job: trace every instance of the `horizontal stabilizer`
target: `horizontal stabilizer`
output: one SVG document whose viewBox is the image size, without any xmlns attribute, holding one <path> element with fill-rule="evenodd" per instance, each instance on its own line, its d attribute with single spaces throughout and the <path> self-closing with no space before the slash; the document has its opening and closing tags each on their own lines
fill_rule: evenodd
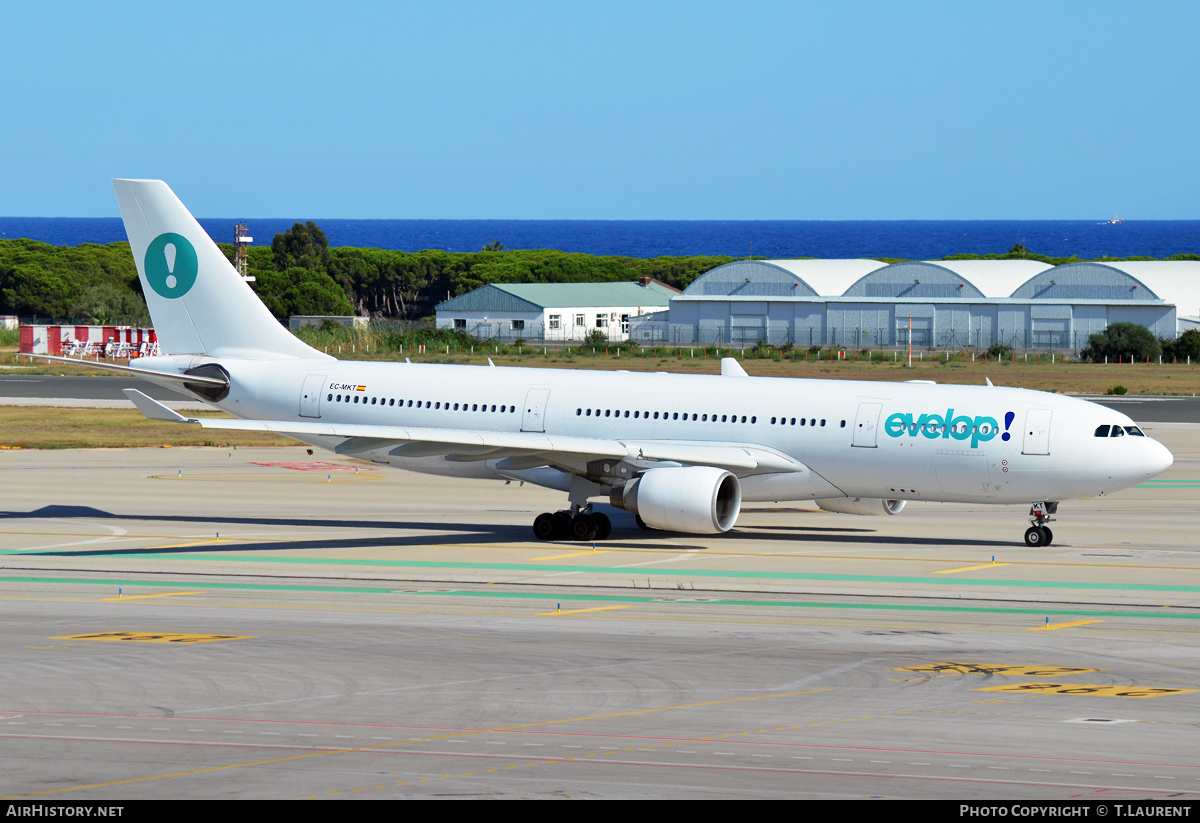
<svg viewBox="0 0 1200 823">
<path fill-rule="evenodd" d="M 228 379 L 168 372 L 164 372 L 105 362 L 84 360 L 77 358 L 37 354 L 22 354 L 24 356 L 85 367 L 119 372 L 138 376 L 151 380 L 162 379 L 184 383 L 214 386 L 223 388 L 229 385 Z"/>
<path fill-rule="evenodd" d="M 128 388 L 122 390 L 129 400 L 149 419 L 179 423 L 186 423 L 195 421 L 181 415 L 138 390 Z"/>
</svg>

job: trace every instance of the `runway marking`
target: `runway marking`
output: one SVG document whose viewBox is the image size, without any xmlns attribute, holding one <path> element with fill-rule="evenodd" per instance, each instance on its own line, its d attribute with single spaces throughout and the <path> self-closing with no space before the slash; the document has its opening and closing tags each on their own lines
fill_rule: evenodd
<svg viewBox="0 0 1200 823">
<path fill-rule="evenodd" d="M 944 563 L 953 561 L 947 559 L 916 557 L 882 557 L 870 555 L 849 556 L 845 554 L 833 555 L 790 552 L 752 552 L 742 553 L 707 551 L 701 554 L 690 548 L 651 548 L 638 546 L 636 550 L 638 554 L 668 553 L 674 555 L 681 553 L 688 553 L 711 560 L 719 558 L 752 559 L 781 559 L 794 560 L 798 557 L 813 560 L 851 560 L 859 562 L 880 561 L 927 564 L 933 562 Z M 442 548 L 496 550 L 526 549 L 531 551 L 544 550 L 544 544 L 507 543 L 502 545 L 478 543 L 452 543 L 430 542 L 426 546 L 432 548 Z M 1021 561 L 1022 566 L 1074 569 L 1083 568 L 1091 570 L 1100 568 L 1129 569 L 1128 565 L 1090 562 L 1076 563 L 1035 561 Z M 340 561 L 326 558 L 310 559 L 298 558 L 272 558 L 261 562 L 340 562 L 349 565 L 407 565 L 418 561 L 355 560 Z M 1137 569 L 1145 571 L 1181 571 L 1190 573 L 1196 570 L 1190 566 L 1154 565 L 1139 565 Z M 48 549 L 55 553 L 60 544 L 53 544 L 42 549 L 0 549 L 0 555 L 29 553 L 33 554 Z M 1058 585 L 1039 581 L 1010 581 L 1006 583 L 983 583 L 987 585 Z M 44 535 L 61 533 L 8 530 L 0 530 L 0 534 L 23 535 L 35 534 Z M 1092 546 L 1090 550 L 1128 550 L 1127 546 Z M 303 542 L 309 538 L 294 538 L 286 540 L 275 539 L 276 543 Z M 789 573 L 762 573 L 760 577 L 787 577 Z M 577 567 L 569 566 L 562 568 L 569 571 L 592 570 L 592 567 Z M 247 560 L 236 555 L 220 558 L 229 561 Z M 919 580 L 923 578 L 893 578 L 898 581 Z M 928 582 L 946 582 L 946 579 L 928 578 Z M 121 539 L 130 541 L 139 537 L 135 535 Z M 184 556 L 176 559 L 199 559 L 201 558 Z M 718 572 L 706 571 L 702 573 L 710 576 Z M 1091 587 L 1100 587 L 1100 584 L 1084 584 Z M 617 553 L 618 549 L 600 551 Z M 651 573 L 667 574 L 671 572 L 655 572 L 651 569 Z M 43 520 L 48 518 L 27 518 L 31 520 Z M 116 555 L 121 550 L 113 550 Z M 521 568 L 514 564 L 512 568 Z"/>
<path fill-rule="evenodd" d="M 542 557 L 530 559 L 528 562 L 534 562 L 569 558 L 583 556 L 588 556 L 594 554 L 599 554 L 608 553 L 608 550 L 599 550 L 595 551 L 581 552 L 575 553 Z"/>
<path fill-rule="evenodd" d="M 227 481 L 232 480 L 270 482 L 279 482 L 279 478 L 272 478 L 262 475 L 199 474 L 190 474 L 178 473 L 176 474 L 168 474 L 148 475 L 147 479 L 162 480 L 186 480 Z M 345 474 L 335 481 L 329 479 L 322 481 L 316 478 L 299 481 L 304 482 L 327 484 L 377 480 L 385 479 L 380 475 L 372 474 L 356 473 L 354 474 Z M 345 470 L 336 470 L 344 473 Z"/>
<path fill-rule="evenodd" d="M 963 572 L 1006 566 L 1012 564 L 1003 563 L 992 563 L 952 569 L 936 571 L 935 574 L 953 574 Z"/>
<path fill-rule="evenodd" d="M 934 577 L 807 573 L 799 572 L 775 572 L 764 570 L 664 569 L 644 568 L 640 573 L 653 576 L 787 580 L 911 585 L 932 584 L 940 586 L 992 586 L 996 587 L 1200 593 L 1200 585 L 1001 579 L 962 579 L 950 577 Z M 301 557 L 288 557 L 235 554 L 181 554 L 159 555 L 163 559 L 203 561 L 415 568 L 492 571 L 520 571 L 611 573 L 615 575 L 628 575 L 628 569 L 620 566 L 538 565 L 531 563 L 494 563 Z M 115 549 L 89 552 L 89 556 L 122 555 L 126 550 Z"/>
<path fill-rule="evenodd" d="M 651 603 L 682 607 L 692 605 L 776 608 L 793 609 L 799 608 L 818 609 L 985 614 L 1044 617 L 1048 615 L 1200 620 L 1200 614 L 1160 609 L 1149 611 L 1106 611 L 1077 608 L 1031 608 L 889 603 L 754 600 L 715 598 L 700 600 L 686 598 L 672 599 L 675 590 L 661 590 L 650 596 L 626 595 L 621 596 L 599 595 L 576 591 L 552 595 L 531 592 L 477 591 L 405 591 L 387 587 L 337 586 L 204 582 L 189 581 L 189 588 L 236 591 L 286 591 L 361 594 L 391 594 L 407 597 L 439 596 L 473 598 L 522 599 L 605 602 Z M 55 585 L 113 586 L 178 587 L 178 582 L 146 580 L 106 580 L 12 576 L 0 578 L 0 583 L 33 583 Z M 646 569 L 640 573 L 653 574 L 658 570 Z"/>
<path fill-rule="evenodd" d="M 388 750 L 403 745 L 441 740 L 469 735 L 478 735 L 550 726 L 567 723 L 606 719 L 725 704 L 805 695 L 833 690 L 824 688 L 787 693 L 757 695 L 684 704 L 544 721 L 441 735 L 380 744 L 328 750 L 276 758 L 195 769 L 177 772 L 60 788 L 0 797 L 0 799 L 13 799 L 130 784 L 177 777 L 211 773 L 239 768 L 274 764 L 329 755 Z M 518 768 L 522 765 L 538 765 L 543 762 L 558 762 L 578 760 L 578 757 L 554 758 L 506 767 Z M 426 782 L 427 778 L 416 782 Z"/>
<path fill-rule="evenodd" d="M 174 592 L 158 594 L 122 596 L 117 598 L 104 598 L 97 602 L 121 602 L 125 600 L 154 598 L 193 595 L 200 594 L 200 592 L 190 591 L 188 592 Z"/>
<path fill-rule="evenodd" d="M 1103 669 L 1090 668 L 1002 664 L 998 665 L 955 662 L 944 662 L 892 669 L 896 671 L 967 674 L 978 674 L 1044 677 L 1058 677 L 1076 674 L 1101 672 Z"/>
<path fill-rule="evenodd" d="M 49 639 L 90 640 L 103 641 L 167 642 L 172 643 L 194 643 L 213 642 L 236 639 L 252 639 L 252 636 L 236 636 L 193 634 L 165 633 L 125 632 L 105 632 L 101 633 L 53 637 Z"/>
<path fill-rule="evenodd" d="M 975 691 L 1018 692 L 1041 694 L 1055 694 L 1073 696 L 1106 696 L 1130 698 L 1144 698 L 1188 693 L 1199 691 L 1195 689 L 1151 688 L 1132 686 L 1044 683 L 1033 682 L 975 689 Z"/>
<path fill-rule="evenodd" d="M 552 616 L 583 613 L 588 612 L 606 611 L 630 608 L 632 606 L 624 605 L 613 606 L 597 607 L 584 609 L 568 610 L 540 613 L 536 616 Z"/>
<path fill-rule="evenodd" d="M 266 467 L 276 467 L 299 471 L 338 472 L 354 472 L 363 471 L 374 472 L 377 468 L 369 466 L 318 461 L 272 462 L 262 462 L 250 461 L 250 465 Z"/>
<path fill-rule="evenodd" d="M 1046 625 L 1031 627 L 1031 630 L 1053 630 L 1090 624 L 1104 622 L 1100 620 L 1082 620 L 1070 622 L 1053 624 L 1046 623 Z"/>
</svg>

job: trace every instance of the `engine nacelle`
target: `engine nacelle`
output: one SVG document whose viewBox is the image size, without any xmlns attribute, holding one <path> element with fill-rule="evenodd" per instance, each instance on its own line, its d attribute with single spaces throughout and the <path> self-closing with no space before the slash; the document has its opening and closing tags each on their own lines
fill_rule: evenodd
<svg viewBox="0 0 1200 823">
<path fill-rule="evenodd" d="M 740 512 L 741 490 L 737 477 L 726 470 L 709 467 L 675 467 L 649 470 L 623 486 L 613 489 L 610 500 L 613 505 L 634 513 L 652 528 L 690 533 L 724 533 L 732 528 Z"/>
<path fill-rule="evenodd" d="M 896 515 L 902 511 L 906 504 L 905 500 L 891 500 L 853 497 L 849 498 L 820 499 L 813 501 L 823 510 L 833 512 L 869 516 Z"/>
</svg>

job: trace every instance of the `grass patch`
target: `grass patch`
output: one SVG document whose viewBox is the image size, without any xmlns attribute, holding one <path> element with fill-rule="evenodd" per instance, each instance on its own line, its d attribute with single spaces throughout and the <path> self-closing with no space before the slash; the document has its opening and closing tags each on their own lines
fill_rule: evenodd
<svg viewBox="0 0 1200 823">
<path fill-rule="evenodd" d="M 149 420 L 136 410 L 0 406 L 0 446 L 28 449 L 102 448 L 208 446 L 219 447 L 254 447 L 295 445 L 296 441 L 269 433 L 209 430 L 196 426 Z M 227 417 L 223 414 L 189 412 L 194 416 Z"/>
</svg>

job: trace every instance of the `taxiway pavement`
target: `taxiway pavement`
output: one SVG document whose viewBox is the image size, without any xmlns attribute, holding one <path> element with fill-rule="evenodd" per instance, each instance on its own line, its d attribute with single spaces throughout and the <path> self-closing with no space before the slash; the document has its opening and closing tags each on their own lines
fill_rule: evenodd
<svg viewBox="0 0 1200 823">
<path fill-rule="evenodd" d="M 1200 549 L 1194 531 L 1200 504 L 1200 432 L 1193 426 L 1147 427 L 1176 453 L 1175 466 L 1156 480 L 1106 498 L 1062 503 L 1053 547 L 1024 548 L 1025 508 L 912 503 L 900 517 L 864 518 L 793 508 L 745 510 L 734 533 L 715 537 L 641 532 L 619 511 L 612 539 L 595 544 L 536 542 L 529 527 L 535 514 L 560 506 L 559 494 L 526 486 L 447 480 L 392 471 L 301 449 L 169 449 L 0 452 L 6 492 L 0 510 L 0 739 L 3 794 L 47 800 L 212 797 L 929 797 L 965 799 L 1200 797 L 1194 718 L 1200 710 Z"/>
</svg>

